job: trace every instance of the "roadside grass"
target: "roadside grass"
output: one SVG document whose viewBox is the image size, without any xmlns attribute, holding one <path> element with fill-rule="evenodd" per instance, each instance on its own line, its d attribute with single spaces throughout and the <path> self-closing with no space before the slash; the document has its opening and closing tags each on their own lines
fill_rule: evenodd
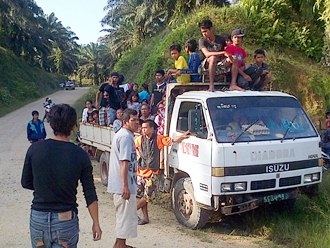
<svg viewBox="0 0 330 248">
<path fill-rule="evenodd" d="M 200 231 L 213 234 L 222 234 L 230 236 L 247 236 L 260 237 L 272 241 L 275 248 L 277 245 L 292 248 L 330 248 L 330 172 L 324 173 L 323 182 L 320 186 L 318 195 L 311 198 L 304 196 L 298 199 L 292 210 L 279 209 L 278 205 L 261 207 L 253 211 L 236 216 L 226 217 L 219 223 L 210 224 Z M 262 245 L 265 242 L 260 241 Z"/>
</svg>

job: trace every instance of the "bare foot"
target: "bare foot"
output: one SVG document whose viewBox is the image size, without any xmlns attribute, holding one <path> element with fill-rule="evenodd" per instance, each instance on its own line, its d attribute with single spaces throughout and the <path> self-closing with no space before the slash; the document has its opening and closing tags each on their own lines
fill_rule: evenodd
<svg viewBox="0 0 330 248">
<path fill-rule="evenodd" d="M 230 91 L 236 90 L 241 91 L 246 91 L 244 89 L 236 85 L 231 85 L 229 88 Z"/>
<path fill-rule="evenodd" d="M 210 92 L 214 92 L 215 90 L 215 89 L 210 87 L 208 90 Z"/>
</svg>

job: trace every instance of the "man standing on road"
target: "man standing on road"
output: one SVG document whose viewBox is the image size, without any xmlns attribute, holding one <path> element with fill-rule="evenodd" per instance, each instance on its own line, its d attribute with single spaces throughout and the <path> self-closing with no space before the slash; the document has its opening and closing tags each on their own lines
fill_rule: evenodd
<svg viewBox="0 0 330 248">
<path fill-rule="evenodd" d="M 33 111 L 32 112 L 32 120 L 30 121 L 29 122 L 27 126 L 27 137 L 30 143 L 32 143 L 43 140 L 46 138 L 46 130 L 44 124 L 39 118 L 39 112 L 35 110 Z"/>
<path fill-rule="evenodd" d="M 61 104 L 53 106 L 50 113 L 50 125 L 54 133 L 54 138 L 32 144 L 28 150 L 26 155 L 22 174 L 21 183 L 23 187 L 34 191 L 30 219 L 30 232 L 32 248 L 43 247 L 48 248 L 57 246 L 64 247 L 76 248 L 78 243 L 79 233 L 78 213 L 76 196 L 77 192 L 78 181 L 81 182 L 87 206 L 91 217 L 93 221 L 92 230 L 94 241 L 101 239 L 102 232 L 99 225 L 98 210 L 98 202 L 93 179 L 91 162 L 87 154 L 84 150 L 70 142 L 70 137 L 72 132 L 76 126 L 77 115 L 75 110 L 67 104 Z"/>
<path fill-rule="evenodd" d="M 126 239 L 137 237 L 137 229 L 138 219 L 137 214 L 136 191 L 137 191 L 136 184 L 136 153 L 134 139 L 134 132 L 139 128 L 139 120 L 137 111 L 132 109 L 126 109 L 123 114 L 123 127 L 116 133 L 112 142 L 112 146 L 110 156 L 109 168 L 108 187 L 107 191 L 113 194 L 113 200 L 116 210 L 116 241 L 113 248 L 120 248 L 131 247 L 126 244 Z"/>
<path fill-rule="evenodd" d="M 160 151 L 166 146 L 170 146 L 172 142 L 179 142 L 190 137 L 190 130 L 181 135 L 172 138 L 165 136 L 157 134 L 156 130 L 157 130 L 155 122 L 152 120 L 147 120 L 142 123 L 142 135 L 136 138 L 135 142 L 138 156 L 138 167 L 137 171 L 138 175 L 137 180 L 137 197 L 140 198 L 138 202 L 137 208 L 142 210 L 143 215 L 143 219 L 139 219 L 138 224 L 143 225 L 149 223 L 148 209 L 147 208 L 148 202 L 152 200 L 155 196 L 158 186 L 158 178 L 160 166 Z"/>
</svg>

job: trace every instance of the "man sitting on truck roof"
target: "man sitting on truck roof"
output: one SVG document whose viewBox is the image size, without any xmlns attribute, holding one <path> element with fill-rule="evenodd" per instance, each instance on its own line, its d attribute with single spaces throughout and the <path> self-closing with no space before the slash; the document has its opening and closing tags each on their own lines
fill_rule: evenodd
<svg viewBox="0 0 330 248">
<path fill-rule="evenodd" d="M 199 40 L 199 48 L 205 56 L 205 58 L 200 65 L 209 72 L 209 78 L 210 82 L 209 91 L 214 91 L 214 81 L 216 73 L 221 74 L 231 71 L 231 77 L 230 90 L 244 90 L 237 85 L 238 68 L 238 64 L 236 59 L 229 53 L 224 50 L 226 45 L 225 42 L 225 38 L 214 33 L 213 25 L 211 21 L 207 19 L 203 20 L 199 23 L 199 26 L 202 36 Z"/>
<path fill-rule="evenodd" d="M 150 201 L 154 198 L 158 185 L 158 177 L 160 165 L 160 151 L 166 146 L 170 146 L 172 142 L 180 142 L 190 136 L 190 130 L 181 135 L 172 138 L 162 135 L 156 134 L 156 124 L 151 120 L 146 120 L 142 125 L 142 135 L 137 137 L 135 141 L 138 159 L 137 178 L 137 197 L 140 198 L 137 205 L 137 209 L 142 209 L 143 219 L 139 219 L 138 224 L 143 225 L 149 223 L 149 219 L 147 206 L 149 201 Z"/>
</svg>

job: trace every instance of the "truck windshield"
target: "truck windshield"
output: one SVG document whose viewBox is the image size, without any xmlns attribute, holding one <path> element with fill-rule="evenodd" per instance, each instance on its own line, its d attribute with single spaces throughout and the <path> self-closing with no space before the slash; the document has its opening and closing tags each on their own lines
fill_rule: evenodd
<svg viewBox="0 0 330 248">
<path fill-rule="evenodd" d="M 207 103 L 217 142 L 226 142 L 234 143 L 259 141 L 296 139 L 310 137 L 315 137 L 318 135 L 313 125 L 300 105 L 294 98 L 288 97 L 264 96 L 257 96 L 253 97 L 233 97 L 211 98 L 207 100 Z"/>
</svg>

